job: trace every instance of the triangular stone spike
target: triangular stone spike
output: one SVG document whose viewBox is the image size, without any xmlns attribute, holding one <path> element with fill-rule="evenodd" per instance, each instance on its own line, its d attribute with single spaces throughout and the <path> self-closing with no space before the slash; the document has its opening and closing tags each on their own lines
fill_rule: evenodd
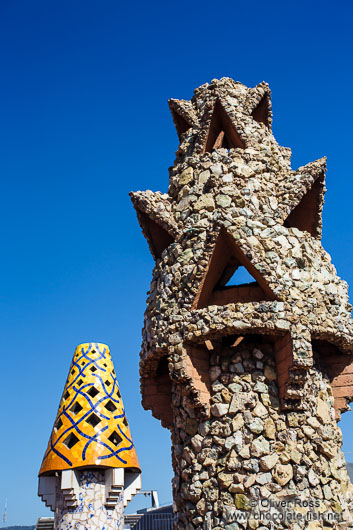
<svg viewBox="0 0 353 530">
<path fill-rule="evenodd" d="M 314 237 L 320 239 L 322 232 L 322 213 L 326 188 L 325 187 L 326 158 L 322 158 L 305 166 L 298 169 L 294 174 L 289 183 L 293 180 L 296 184 L 296 193 L 292 195 L 291 201 L 281 202 L 281 208 L 290 213 L 285 217 L 284 226 L 297 228 L 299 230 L 308 232 Z"/>
<path fill-rule="evenodd" d="M 183 100 L 170 99 L 168 102 L 170 110 L 172 114 L 174 124 L 176 128 L 179 139 L 179 141 L 182 141 L 182 135 L 190 128 L 194 126 L 198 125 L 198 119 L 191 102 Z"/>
<path fill-rule="evenodd" d="M 130 196 L 137 213 L 138 220 L 153 256 L 156 259 L 160 258 L 162 253 L 174 240 L 177 234 L 177 227 L 171 209 L 170 202 L 160 192 L 154 193 L 149 190 L 144 192 L 131 192 Z"/>
<path fill-rule="evenodd" d="M 249 110 L 254 119 L 260 123 L 264 123 L 271 130 L 272 122 L 271 91 L 267 83 L 263 82 L 253 88 L 249 89 L 246 100 Z"/>
</svg>

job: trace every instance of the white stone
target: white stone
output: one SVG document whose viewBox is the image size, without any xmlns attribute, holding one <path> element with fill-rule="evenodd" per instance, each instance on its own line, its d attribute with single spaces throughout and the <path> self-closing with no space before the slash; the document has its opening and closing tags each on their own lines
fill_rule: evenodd
<svg viewBox="0 0 353 530">
<path fill-rule="evenodd" d="M 211 412 L 214 416 L 219 417 L 223 416 L 228 413 L 229 408 L 229 404 L 220 403 L 216 403 L 211 406 Z"/>
</svg>

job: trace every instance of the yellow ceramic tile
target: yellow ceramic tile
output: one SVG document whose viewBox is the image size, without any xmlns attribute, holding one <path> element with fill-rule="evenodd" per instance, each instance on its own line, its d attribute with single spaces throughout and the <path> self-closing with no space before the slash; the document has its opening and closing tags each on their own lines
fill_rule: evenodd
<svg viewBox="0 0 353 530">
<path fill-rule="evenodd" d="M 39 475 L 61 470 L 87 466 L 120 467 L 140 470 L 136 452 L 132 439 L 108 346 L 100 343 L 86 343 L 79 345 L 76 349 L 48 446 L 42 464 Z"/>
</svg>

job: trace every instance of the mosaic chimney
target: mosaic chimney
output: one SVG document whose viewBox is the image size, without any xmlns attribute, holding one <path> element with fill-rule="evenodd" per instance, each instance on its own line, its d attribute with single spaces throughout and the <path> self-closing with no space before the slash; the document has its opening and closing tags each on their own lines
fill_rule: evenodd
<svg viewBox="0 0 353 530">
<path fill-rule="evenodd" d="M 113 364 L 108 346 L 98 343 L 84 343 L 76 348 L 52 432 L 39 474 L 39 486 L 38 493 L 47 506 L 54 512 L 54 530 L 64 530 L 75 528 L 93 530 L 100 528 L 107 530 L 124 529 L 124 508 L 141 487 L 140 468 L 125 412 Z"/>
<path fill-rule="evenodd" d="M 251 89 L 226 77 L 200 86 L 190 101 L 171 99 L 169 105 L 180 142 L 174 165 L 170 168 L 168 193 L 142 191 L 130 193 L 143 232 L 155 261 L 145 316 L 140 365 L 142 404 L 172 432 L 173 492 L 180 530 L 290 529 L 352 528 L 352 490 L 342 449 L 342 435 L 337 423 L 353 396 L 353 329 L 347 284 L 339 277 L 321 242 L 326 162 L 324 157 L 295 170 L 291 166 L 291 149 L 278 145 L 272 133 L 271 92 L 265 81 Z"/>
</svg>

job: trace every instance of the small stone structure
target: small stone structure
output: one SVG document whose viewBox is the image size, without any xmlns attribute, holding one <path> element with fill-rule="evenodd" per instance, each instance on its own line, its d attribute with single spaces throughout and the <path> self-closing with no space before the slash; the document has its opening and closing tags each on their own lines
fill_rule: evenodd
<svg viewBox="0 0 353 530">
<path fill-rule="evenodd" d="M 106 345 L 98 343 L 87 343 L 79 345 L 76 349 L 52 432 L 39 474 L 39 496 L 55 513 L 54 530 L 94 530 L 98 529 L 115 530 L 124 528 L 124 508 L 141 486 L 140 469 L 125 412 L 109 349 Z"/>
<path fill-rule="evenodd" d="M 346 282 L 340 279 L 321 243 L 322 216 L 325 188 L 325 159 L 320 159 L 294 171 L 291 167 L 291 150 L 278 145 L 271 131 L 271 94 L 266 82 L 250 88 L 226 77 L 198 87 L 191 101 L 170 100 L 169 104 L 180 141 L 175 163 L 170 172 L 168 193 L 147 191 L 130 193 L 142 229 L 156 262 L 147 302 L 140 367 L 143 406 L 172 431 L 173 479 L 174 499 L 178 514 L 177 529 L 194 530 L 290 528 L 294 529 L 352 528 L 352 488 L 341 449 L 342 439 L 337 423 L 353 396 L 353 326 Z M 254 280 L 244 285 L 237 279 L 243 269 Z"/>
</svg>

